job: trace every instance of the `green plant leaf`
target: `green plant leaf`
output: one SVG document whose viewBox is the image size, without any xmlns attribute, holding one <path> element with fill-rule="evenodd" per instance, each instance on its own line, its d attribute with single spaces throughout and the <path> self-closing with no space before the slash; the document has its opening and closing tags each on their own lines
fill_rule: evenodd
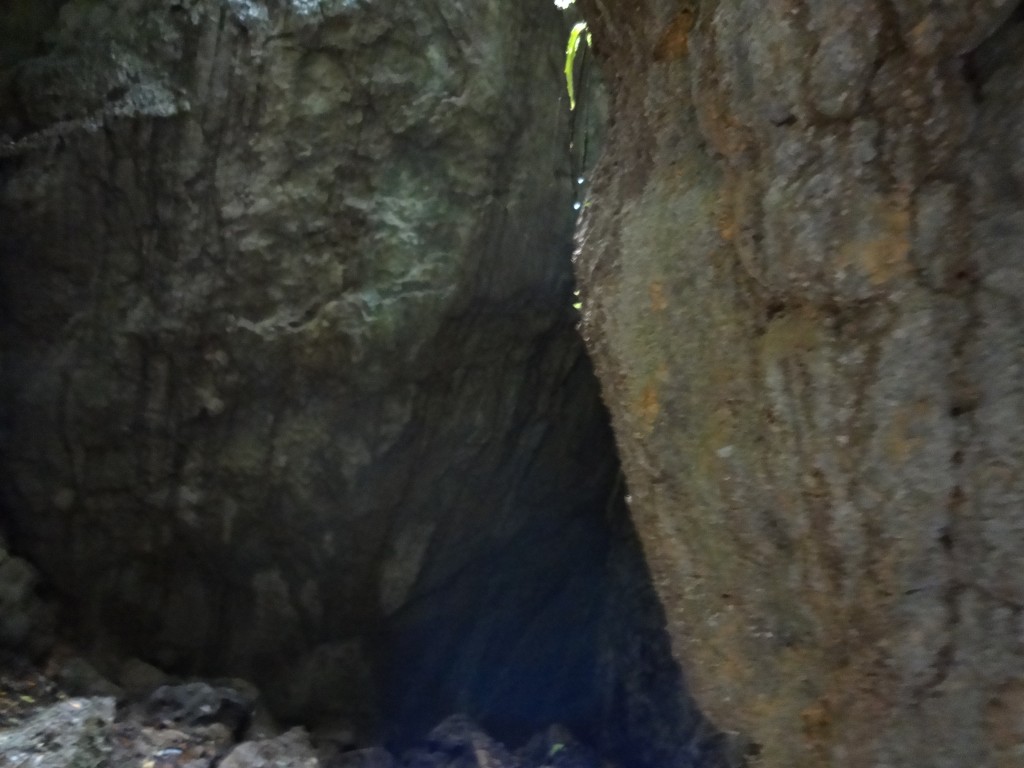
<svg viewBox="0 0 1024 768">
<path fill-rule="evenodd" d="M 567 89 L 570 101 L 570 111 L 575 109 L 574 67 L 576 56 L 581 44 L 581 40 L 585 39 L 588 45 L 592 44 L 586 21 L 575 23 L 570 32 L 566 49 L 565 70 Z"/>
</svg>

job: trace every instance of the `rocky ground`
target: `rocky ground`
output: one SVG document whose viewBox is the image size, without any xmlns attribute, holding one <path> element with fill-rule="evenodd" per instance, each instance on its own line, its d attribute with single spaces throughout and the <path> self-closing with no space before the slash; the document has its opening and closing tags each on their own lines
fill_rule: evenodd
<svg viewBox="0 0 1024 768">
<path fill-rule="evenodd" d="M 574 768 L 599 768 L 603 763 L 564 728 L 554 725 L 514 751 L 490 737 L 468 717 L 454 714 L 435 727 L 422 743 L 398 756 L 379 745 L 358 744 L 345 730 L 311 734 L 301 727 L 279 728 L 262 708 L 258 691 L 241 681 L 174 681 L 140 661 L 126 663 L 123 686 L 107 681 L 79 656 L 54 661 L 45 670 L 11 654 L 0 660 L 0 768 L 226 768 Z"/>
<path fill-rule="evenodd" d="M 59 639 L 56 607 L 40 593 L 38 572 L 26 561 L 9 553 L 0 537 L 0 768 L 369 768 L 599 768 L 605 764 L 561 726 L 553 725 L 514 751 L 494 740 L 466 715 L 452 715 L 436 726 L 421 743 L 397 755 L 340 722 L 331 728 L 313 731 L 274 722 L 257 687 L 241 679 L 181 679 L 137 659 L 103 661 L 102 672 L 67 641 Z"/>
</svg>

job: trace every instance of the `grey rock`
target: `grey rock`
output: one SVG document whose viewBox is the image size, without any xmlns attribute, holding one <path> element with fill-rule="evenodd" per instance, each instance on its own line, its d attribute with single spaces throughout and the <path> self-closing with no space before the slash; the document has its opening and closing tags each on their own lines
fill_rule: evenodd
<svg viewBox="0 0 1024 768">
<path fill-rule="evenodd" d="M 273 739 L 242 743 L 230 751 L 220 764 L 220 768 L 319 768 L 320 763 L 311 746 L 304 730 L 300 728 L 294 728 Z"/>
<path fill-rule="evenodd" d="M 36 768 L 107 768 L 112 749 L 109 728 L 114 718 L 114 698 L 77 698 L 63 701 L 40 712 L 27 722 L 13 730 L 0 732 L 0 767 L 15 768 L 30 765 Z"/>
<path fill-rule="evenodd" d="M 219 723 L 225 726 L 232 732 L 241 734 L 247 727 L 256 706 L 256 696 L 254 692 L 226 686 L 214 686 L 204 682 L 193 682 L 161 686 L 151 693 L 146 702 L 147 717 L 154 722 L 162 724 L 177 724 L 191 726 Z"/>
</svg>

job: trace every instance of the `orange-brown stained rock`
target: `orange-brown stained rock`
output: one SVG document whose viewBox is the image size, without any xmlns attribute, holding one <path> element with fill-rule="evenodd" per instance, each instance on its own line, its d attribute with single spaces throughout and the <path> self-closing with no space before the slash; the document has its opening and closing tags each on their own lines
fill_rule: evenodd
<svg viewBox="0 0 1024 768">
<path fill-rule="evenodd" d="M 649 289 L 651 306 L 654 311 L 661 312 L 667 308 L 668 304 L 662 284 L 656 281 L 650 283 Z"/>
<path fill-rule="evenodd" d="M 689 9 L 684 9 L 675 16 L 663 33 L 654 50 L 654 60 L 659 61 L 664 61 L 681 58 L 688 53 L 688 45 L 689 35 L 694 25 L 694 12 Z"/>
<path fill-rule="evenodd" d="M 996 768 L 1017 768 L 1024 763 L 1024 686 L 1024 680 L 1017 680 L 1003 686 L 989 702 L 986 711 L 985 725 L 986 733 L 996 748 Z"/>
</svg>

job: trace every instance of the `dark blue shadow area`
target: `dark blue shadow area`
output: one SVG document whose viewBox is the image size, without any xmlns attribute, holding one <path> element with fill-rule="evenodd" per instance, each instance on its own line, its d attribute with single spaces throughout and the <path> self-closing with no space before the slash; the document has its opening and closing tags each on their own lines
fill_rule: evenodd
<svg viewBox="0 0 1024 768">
<path fill-rule="evenodd" d="M 380 651 L 383 721 L 389 724 L 389 745 L 398 752 L 419 741 L 441 720 L 456 711 L 473 717 L 490 734 L 513 748 L 553 723 L 565 724 L 576 736 L 624 768 L 701 767 L 723 765 L 720 735 L 702 716 L 686 693 L 684 680 L 671 655 L 663 611 L 656 595 L 633 527 L 619 490 L 608 508 L 580 512 L 569 518 L 539 515 L 504 544 L 413 601 L 393 617 Z"/>
</svg>

